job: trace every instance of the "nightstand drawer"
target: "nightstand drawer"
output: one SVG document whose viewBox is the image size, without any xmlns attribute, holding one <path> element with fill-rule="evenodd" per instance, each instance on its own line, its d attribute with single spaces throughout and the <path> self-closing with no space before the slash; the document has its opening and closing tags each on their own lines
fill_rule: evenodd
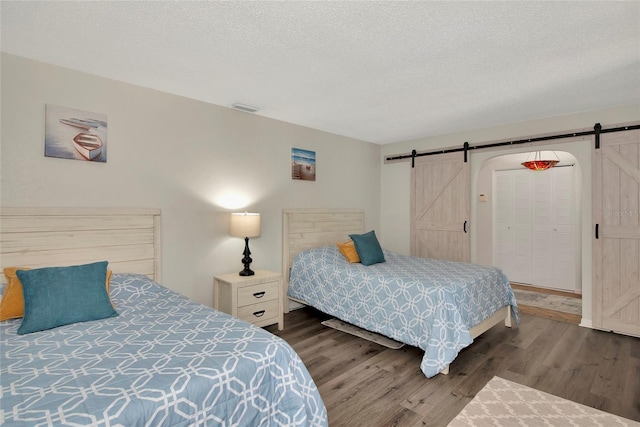
<svg viewBox="0 0 640 427">
<path fill-rule="evenodd" d="M 237 300 L 238 307 L 242 307 L 248 305 L 255 304 L 272 300 L 277 300 L 279 296 L 279 281 L 276 281 L 267 283 L 244 287 L 238 289 Z"/>
<path fill-rule="evenodd" d="M 266 321 L 272 321 L 268 324 L 276 323 L 279 315 L 279 300 L 273 300 L 262 302 L 238 308 L 238 316 L 240 319 L 248 321 L 255 324 L 260 324 Z"/>
</svg>

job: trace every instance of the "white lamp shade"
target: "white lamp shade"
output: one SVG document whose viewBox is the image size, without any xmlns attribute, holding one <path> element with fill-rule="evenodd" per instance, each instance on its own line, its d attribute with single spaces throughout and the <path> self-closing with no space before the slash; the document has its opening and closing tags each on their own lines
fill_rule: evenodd
<svg viewBox="0 0 640 427">
<path fill-rule="evenodd" d="M 260 220 L 260 213 L 250 213 L 244 212 L 242 213 L 232 213 L 230 220 L 230 236 L 239 237 L 243 238 L 247 237 L 251 238 L 260 236 L 261 231 Z"/>
</svg>

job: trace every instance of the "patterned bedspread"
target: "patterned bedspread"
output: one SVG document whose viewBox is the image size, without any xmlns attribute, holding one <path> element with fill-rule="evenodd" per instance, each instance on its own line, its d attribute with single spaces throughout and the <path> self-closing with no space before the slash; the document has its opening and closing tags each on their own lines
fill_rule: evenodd
<svg viewBox="0 0 640 427">
<path fill-rule="evenodd" d="M 427 377 L 433 377 L 449 365 L 462 349 L 473 342 L 469 329 L 485 320 L 502 307 L 510 305 L 515 320 L 519 321 L 515 297 L 507 279 L 500 269 L 472 264 L 404 256 L 385 250 L 386 262 L 367 266 L 358 263 L 349 264 L 334 245 L 300 252 L 294 260 L 291 271 L 288 295 L 303 301 L 324 312 L 365 329 L 382 334 L 394 339 L 426 350 L 420 367 Z"/>
<path fill-rule="evenodd" d="M 5 321 L 0 324 L 0 374 L 1 378 L 0 425 L 7 426 L 71 425 L 87 426 L 327 426 L 326 409 L 314 383 L 299 357 L 286 342 L 262 329 L 194 302 L 153 282 L 144 276 L 115 274 L 111 281 L 111 297 L 120 315 L 109 319 L 74 324 L 22 336 L 15 335 L 21 319 Z"/>
</svg>

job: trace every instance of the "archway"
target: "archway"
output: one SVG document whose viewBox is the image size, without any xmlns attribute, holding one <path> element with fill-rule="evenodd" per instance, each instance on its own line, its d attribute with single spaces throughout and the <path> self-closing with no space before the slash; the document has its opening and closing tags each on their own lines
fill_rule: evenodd
<svg viewBox="0 0 640 427">
<path fill-rule="evenodd" d="M 477 175 L 477 190 L 475 220 L 476 263 L 494 265 L 503 269 L 511 281 L 542 287 L 582 293 L 582 241 L 581 236 L 582 216 L 582 172 L 577 157 L 567 151 L 554 151 L 560 161 L 553 169 L 545 171 L 529 171 L 520 164 L 528 158 L 529 152 L 510 154 L 496 153 L 482 162 Z"/>
</svg>

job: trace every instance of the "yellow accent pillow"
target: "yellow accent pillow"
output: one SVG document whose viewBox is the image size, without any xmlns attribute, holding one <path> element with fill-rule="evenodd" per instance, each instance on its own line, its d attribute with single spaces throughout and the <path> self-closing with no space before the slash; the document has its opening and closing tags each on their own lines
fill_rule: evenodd
<svg viewBox="0 0 640 427">
<path fill-rule="evenodd" d="M 22 318 L 24 314 L 24 302 L 22 285 L 16 274 L 16 271 L 21 270 L 28 270 L 28 268 L 18 267 L 10 267 L 4 268 L 4 272 L 7 282 L 0 303 L 0 321 L 4 321 L 9 319 Z"/>
<path fill-rule="evenodd" d="M 110 281 L 112 273 L 112 271 L 111 270 L 107 270 L 106 284 L 106 288 L 107 294 L 111 303 L 112 306 L 115 310 L 115 305 L 111 299 L 110 296 Z"/>
<path fill-rule="evenodd" d="M 340 252 L 345 258 L 349 263 L 359 263 L 360 259 L 355 247 L 354 242 L 350 240 L 350 241 L 343 243 L 337 243 Z"/>
<path fill-rule="evenodd" d="M 22 285 L 16 273 L 19 270 L 29 270 L 29 268 L 21 267 L 8 267 L 3 269 L 7 282 L 7 283 L 0 301 L 0 321 L 3 321 L 11 319 L 22 318 L 24 315 L 24 301 Z M 112 270 L 107 270 L 106 287 L 107 293 L 110 297 L 110 281 Z M 115 306 L 112 301 L 112 306 Z"/>
</svg>

